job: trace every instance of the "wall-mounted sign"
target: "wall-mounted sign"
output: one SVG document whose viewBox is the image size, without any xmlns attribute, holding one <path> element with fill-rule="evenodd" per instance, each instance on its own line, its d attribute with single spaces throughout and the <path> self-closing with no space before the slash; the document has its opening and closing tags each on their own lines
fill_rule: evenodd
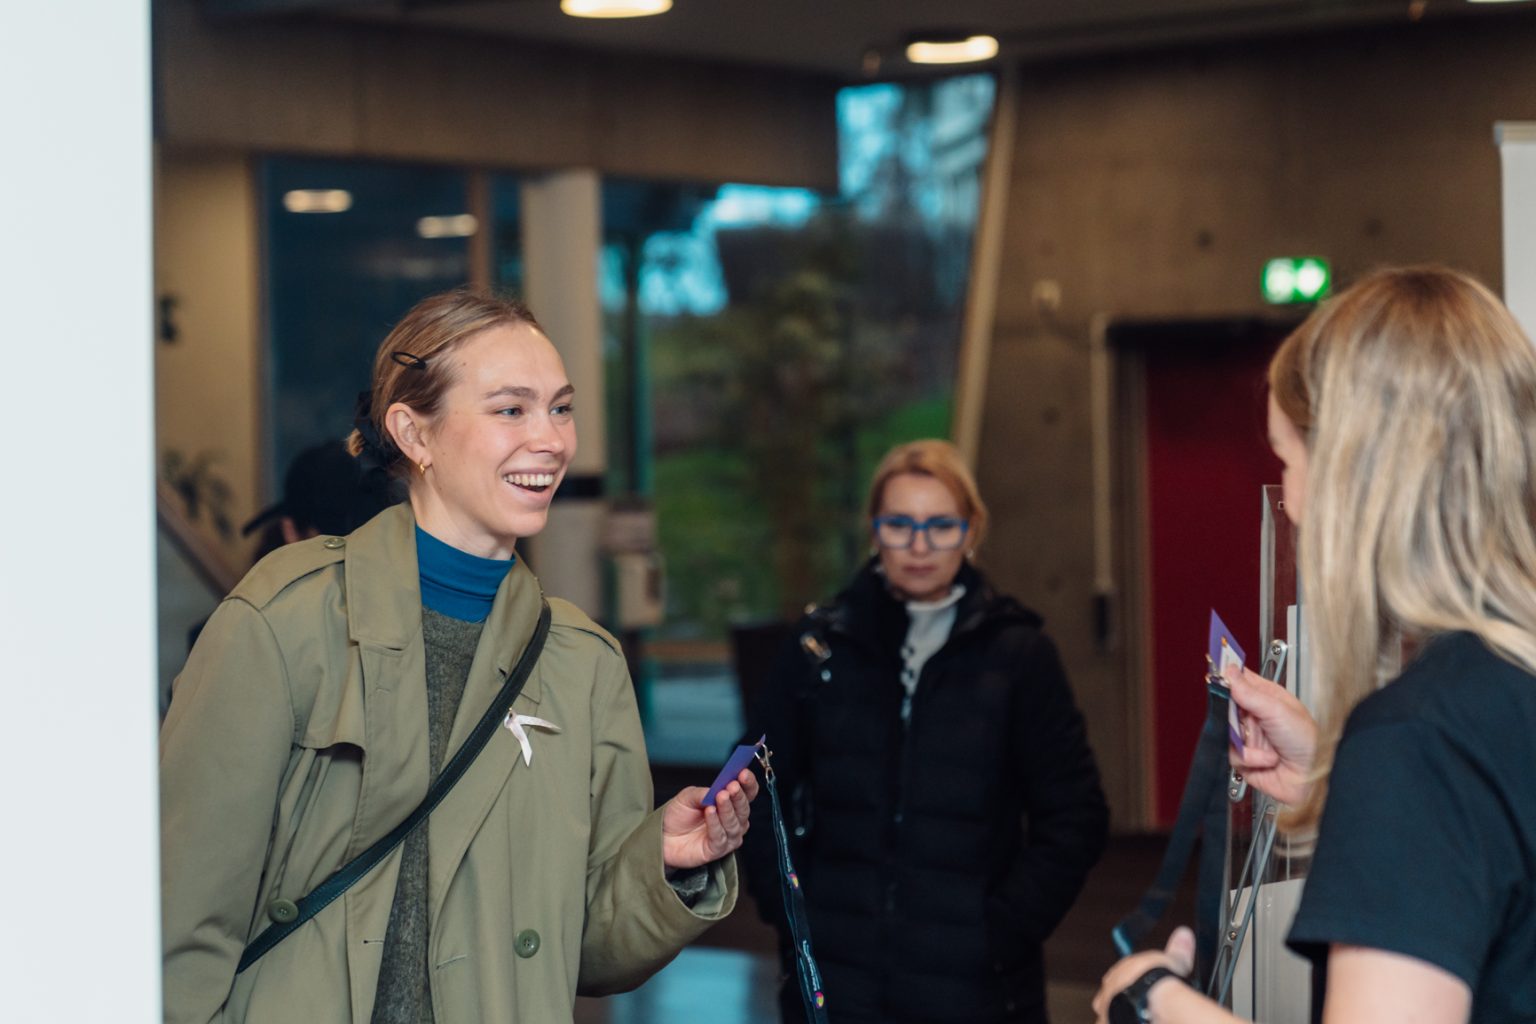
<svg viewBox="0 0 1536 1024">
<path fill-rule="evenodd" d="M 1271 258 L 1265 265 L 1262 280 L 1262 289 L 1265 300 L 1272 304 L 1291 304 L 1316 302 L 1330 291 L 1332 280 L 1331 268 L 1325 260 L 1314 257 Z"/>
</svg>

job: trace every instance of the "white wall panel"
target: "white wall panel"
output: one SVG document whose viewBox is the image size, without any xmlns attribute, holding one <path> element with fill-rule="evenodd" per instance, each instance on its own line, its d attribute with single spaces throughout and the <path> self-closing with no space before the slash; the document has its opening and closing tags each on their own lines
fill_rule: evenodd
<svg viewBox="0 0 1536 1024">
<path fill-rule="evenodd" d="M 0 184 L 6 207 L 0 242 L 0 292 L 4 298 L 5 448 L 0 523 L 0 772 L 5 812 L 0 873 L 6 880 L 5 927 L 0 933 L 0 982 L 6 1020 L 152 1022 L 160 1018 L 158 928 L 151 297 L 149 15 L 147 0 L 53 0 L 9 5 L 0 19 L 0 119 L 6 142 Z"/>
</svg>

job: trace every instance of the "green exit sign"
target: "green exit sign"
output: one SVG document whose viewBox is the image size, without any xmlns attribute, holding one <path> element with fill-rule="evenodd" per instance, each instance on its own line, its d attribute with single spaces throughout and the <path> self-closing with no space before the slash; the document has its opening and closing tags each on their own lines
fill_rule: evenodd
<svg viewBox="0 0 1536 1024">
<path fill-rule="evenodd" d="M 1263 270 L 1262 286 L 1265 300 L 1272 304 L 1291 304 L 1315 302 L 1327 294 L 1332 282 L 1331 268 L 1326 261 L 1315 257 L 1270 259 Z"/>
</svg>

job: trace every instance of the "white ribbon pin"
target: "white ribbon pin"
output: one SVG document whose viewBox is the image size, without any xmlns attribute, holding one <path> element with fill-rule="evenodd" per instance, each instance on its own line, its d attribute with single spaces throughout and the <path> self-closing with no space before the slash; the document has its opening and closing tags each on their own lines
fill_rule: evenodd
<svg viewBox="0 0 1536 1024">
<path fill-rule="evenodd" d="M 509 713 L 504 720 L 504 726 L 510 730 L 520 745 L 525 765 L 531 765 L 532 750 L 530 741 L 524 725 L 559 733 L 562 729 L 553 723 L 538 717 Z"/>
</svg>

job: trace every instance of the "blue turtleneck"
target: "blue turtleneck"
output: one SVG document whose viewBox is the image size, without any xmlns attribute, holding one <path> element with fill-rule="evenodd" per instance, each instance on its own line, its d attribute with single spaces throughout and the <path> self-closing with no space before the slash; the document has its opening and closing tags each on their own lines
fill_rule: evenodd
<svg viewBox="0 0 1536 1024">
<path fill-rule="evenodd" d="M 453 618 L 470 622 L 481 622 L 488 616 L 496 591 L 514 563 L 515 557 L 506 560 L 482 558 L 460 550 L 435 538 L 417 526 L 416 537 L 422 601 L 427 608 Z"/>
</svg>

